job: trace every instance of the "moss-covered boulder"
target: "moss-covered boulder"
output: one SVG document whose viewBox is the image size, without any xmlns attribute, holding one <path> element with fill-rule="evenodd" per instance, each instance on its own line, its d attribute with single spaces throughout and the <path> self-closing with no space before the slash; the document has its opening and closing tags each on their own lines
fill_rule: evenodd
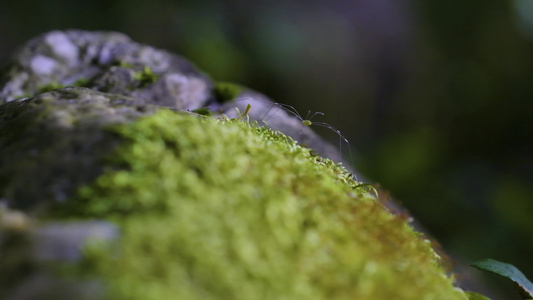
<svg viewBox="0 0 533 300">
<path fill-rule="evenodd" d="M 340 165 L 298 145 L 294 140 L 278 131 L 247 120 L 247 116 L 223 117 L 203 116 L 186 111 L 178 104 L 186 91 L 160 94 L 153 102 L 149 91 L 169 72 L 177 72 L 177 76 L 200 78 L 208 92 L 190 98 L 191 108 L 199 108 L 216 99 L 216 91 L 207 78 L 196 71 L 162 70 L 156 73 L 148 62 L 132 79 L 144 81 L 120 90 L 102 90 L 96 86 L 65 88 L 42 93 L 34 83 L 24 81 L 21 72 L 36 73 L 20 67 L 9 69 L 2 95 L 12 94 L 17 81 L 25 98 L 15 100 L 5 96 L 0 114 L 0 299 L 347 299 L 468 299 L 463 291 L 455 287 L 430 242 L 412 228 L 405 217 L 391 214 L 367 186 L 355 181 L 353 176 Z M 106 37 L 110 34 L 73 31 L 52 33 L 77 41 L 84 35 Z M 103 40 L 95 38 L 84 44 L 88 50 L 92 42 L 100 46 Z M 100 68 L 105 73 L 118 66 L 112 65 Z M 84 66 L 72 69 L 72 78 Z M 77 61 L 83 50 L 71 59 Z M 53 79 L 60 83 L 66 77 Z M 108 52 L 119 51 L 110 46 Z"/>
</svg>

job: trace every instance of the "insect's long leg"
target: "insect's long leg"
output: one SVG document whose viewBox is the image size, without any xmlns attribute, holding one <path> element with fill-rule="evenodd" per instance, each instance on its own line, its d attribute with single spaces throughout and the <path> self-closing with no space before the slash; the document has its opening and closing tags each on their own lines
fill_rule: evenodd
<svg viewBox="0 0 533 300">
<path fill-rule="evenodd" d="M 350 162 L 353 166 L 354 162 L 351 149 L 350 144 L 347 138 L 344 137 L 339 130 L 332 126 L 326 123 L 322 122 L 312 122 L 312 125 L 315 125 L 327 128 L 331 130 L 336 133 L 339 137 L 339 148 L 341 152 L 341 156 L 342 154 L 342 143 L 341 138 L 345 142 L 348 148 L 348 152 L 350 157 Z"/>
<path fill-rule="evenodd" d="M 294 107 L 286 104 L 279 103 L 275 103 L 279 108 L 284 110 L 291 114 L 298 119 L 301 123 L 300 132 L 299 130 L 298 139 L 301 136 L 303 129 L 304 126 L 308 126 L 312 124 L 311 123 L 308 119 L 304 120 Z M 310 114 L 310 110 L 307 116 L 308 118 Z M 313 116 L 317 114 L 315 112 L 315 114 Z"/>
<path fill-rule="evenodd" d="M 297 111 L 294 107 L 289 105 L 280 103 L 276 103 L 276 105 L 277 105 L 293 115 L 299 119 L 303 124 L 307 126 L 312 125 L 310 121 L 317 115 L 322 115 L 323 117 L 324 113 L 322 112 L 314 112 L 311 116 L 311 112 L 309 111 L 306 118 L 304 119 Z"/>
<path fill-rule="evenodd" d="M 315 125 L 327 128 L 333 131 L 334 132 L 342 139 L 346 142 L 348 143 L 348 140 L 343 136 L 339 130 L 332 126 L 326 123 L 322 122 L 312 122 L 312 125 Z"/>
<path fill-rule="evenodd" d="M 275 105 L 293 115 L 301 121 L 303 121 L 303 119 L 301 116 L 293 106 L 281 103 L 274 103 Z"/>
<path fill-rule="evenodd" d="M 273 104 L 261 118 L 261 120 L 266 122 L 270 118 L 274 116 L 282 107 L 277 104 L 279 103 L 273 103 Z M 267 118 L 267 117 L 274 107 L 276 107 L 276 111 L 271 114 L 270 117 Z"/>
</svg>

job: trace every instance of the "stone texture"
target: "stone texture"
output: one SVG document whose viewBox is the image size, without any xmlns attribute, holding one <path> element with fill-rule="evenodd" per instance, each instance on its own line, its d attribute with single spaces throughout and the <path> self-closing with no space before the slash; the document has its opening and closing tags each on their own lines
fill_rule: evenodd
<svg viewBox="0 0 533 300">
<path fill-rule="evenodd" d="M 83 81 L 84 86 L 90 87 L 98 91 L 115 93 L 138 98 L 156 105 L 174 107 L 181 109 L 192 109 L 206 105 L 211 99 L 212 82 L 197 70 L 191 63 L 180 57 L 158 49 L 131 41 L 125 34 L 111 32 L 93 32 L 74 30 L 49 32 L 30 41 L 15 53 L 1 85 L 0 103 L 35 94 L 41 91 L 44 86 L 55 85 L 71 86 Z M 154 84 L 144 85 L 133 77 L 136 72 L 142 72 L 145 67 L 149 67 L 152 72 L 161 78 Z"/>
<path fill-rule="evenodd" d="M 8 200 L 10 207 L 18 209 L 25 209 L 54 201 L 61 202 L 73 195 L 77 186 L 85 184 L 95 179 L 103 170 L 98 161 L 107 155 L 118 143 L 117 138 L 103 130 L 108 125 L 131 122 L 140 116 L 151 114 L 155 108 L 144 104 L 144 100 L 120 95 L 103 93 L 85 88 L 66 88 L 59 90 L 47 92 L 26 100 L 12 101 L 0 106 L 0 150 L 0 190 L 4 199 L 17 199 L 16 203 Z"/>
<path fill-rule="evenodd" d="M 210 108 L 215 114 L 219 113 L 234 117 L 236 108 L 244 111 L 247 104 L 251 104 L 252 108 L 249 113 L 250 119 L 262 123 L 266 121 L 271 128 L 282 132 L 326 157 L 338 162 L 344 162 L 346 167 L 355 172 L 349 165 L 354 162 L 344 160 L 338 145 L 333 146 L 325 141 L 308 127 L 304 127 L 299 120 L 282 110 L 272 110 L 274 103 L 268 97 L 250 89 L 243 88 L 241 93 L 234 98 L 223 103 L 217 98 L 213 83 L 184 58 L 168 52 L 135 42 L 125 35 L 117 32 L 95 32 L 75 30 L 49 32 L 31 40 L 17 51 L 11 60 L 0 84 L 0 103 L 7 102 L 20 98 L 29 97 L 42 92 L 67 86 L 83 86 L 98 91 L 134 97 L 146 104 L 151 104 L 185 110 L 193 110 L 204 107 Z M 147 66 L 158 78 L 149 84 L 138 79 Z M 265 115 L 270 112 L 267 121 Z"/>
</svg>

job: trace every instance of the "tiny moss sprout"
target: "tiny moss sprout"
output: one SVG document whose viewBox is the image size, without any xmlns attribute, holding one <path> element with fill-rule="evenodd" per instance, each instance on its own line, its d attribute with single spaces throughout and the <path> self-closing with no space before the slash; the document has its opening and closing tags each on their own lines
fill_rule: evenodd
<svg viewBox="0 0 533 300">
<path fill-rule="evenodd" d="M 244 112 L 242 113 L 240 112 L 238 108 L 236 108 L 237 113 L 239 116 L 240 117 L 236 118 L 237 120 L 244 121 L 246 118 L 246 122 L 249 122 L 249 117 L 248 113 L 250 112 L 251 108 L 251 104 L 247 104 L 247 107 L 246 107 Z"/>
<path fill-rule="evenodd" d="M 90 81 L 89 79 L 84 77 L 80 77 L 74 82 L 72 86 L 79 87 L 87 87 Z"/>
<path fill-rule="evenodd" d="M 354 190 L 359 190 L 370 191 L 374 193 L 377 199 L 379 198 L 379 194 L 377 190 L 373 185 L 366 183 L 359 183 L 354 186 L 353 187 Z"/>
<path fill-rule="evenodd" d="M 83 77 L 79 77 L 76 81 L 69 85 L 66 85 L 62 83 L 60 83 L 56 81 L 51 81 L 47 84 L 39 86 L 38 89 L 38 94 L 48 92 L 50 91 L 64 88 L 68 86 L 81 87 L 85 87 L 89 83 L 89 79 Z M 30 97 L 34 95 L 30 95 L 29 97 Z"/>
<path fill-rule="evenodd" d="M 57 82 L 58 81 L 52 81 L 48 83 L 48 84 L 40 86 L 38 89 L 38 94 L 48 92 L 53 90 L 65 88 L 65 85 Z"/>
</svg>

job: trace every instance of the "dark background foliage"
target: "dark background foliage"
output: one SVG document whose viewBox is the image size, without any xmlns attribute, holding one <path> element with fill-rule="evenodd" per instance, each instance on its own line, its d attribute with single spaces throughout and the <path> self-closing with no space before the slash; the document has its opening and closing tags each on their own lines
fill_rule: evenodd
<svg viewBox="0 0 533 300">
<path fill-rule="evenodd" d="M 533 123 L 530 119 L 533 112 L 533 61 L 533 2 L 529 0 L 423 0 L 335 0 L 331 1 L 303 0 L 265 0 L 129 1 L 7 0 L 0 4 L 0 59 L 4 61 L 20 45 L 30 38 L 49 30 L 75 28 L 91 30 L 112 30 L 124 32 L 135 40 L 185 55 L 216 80 L 239 82 L 264 93 L 277 101 L 294 105 L 300 112 L 321 111 L 326 114 L 323 120 L 339 129 L 350 140 L 357 167 L 373 182 L 379 183 L 408 208 L 448 252 L 468 263 L 487 257 L 513 263 L 533 278 L 533 197 Z M 334 143 L 338 143 L 335 133 L 317 130 Z"/>
</svg>

